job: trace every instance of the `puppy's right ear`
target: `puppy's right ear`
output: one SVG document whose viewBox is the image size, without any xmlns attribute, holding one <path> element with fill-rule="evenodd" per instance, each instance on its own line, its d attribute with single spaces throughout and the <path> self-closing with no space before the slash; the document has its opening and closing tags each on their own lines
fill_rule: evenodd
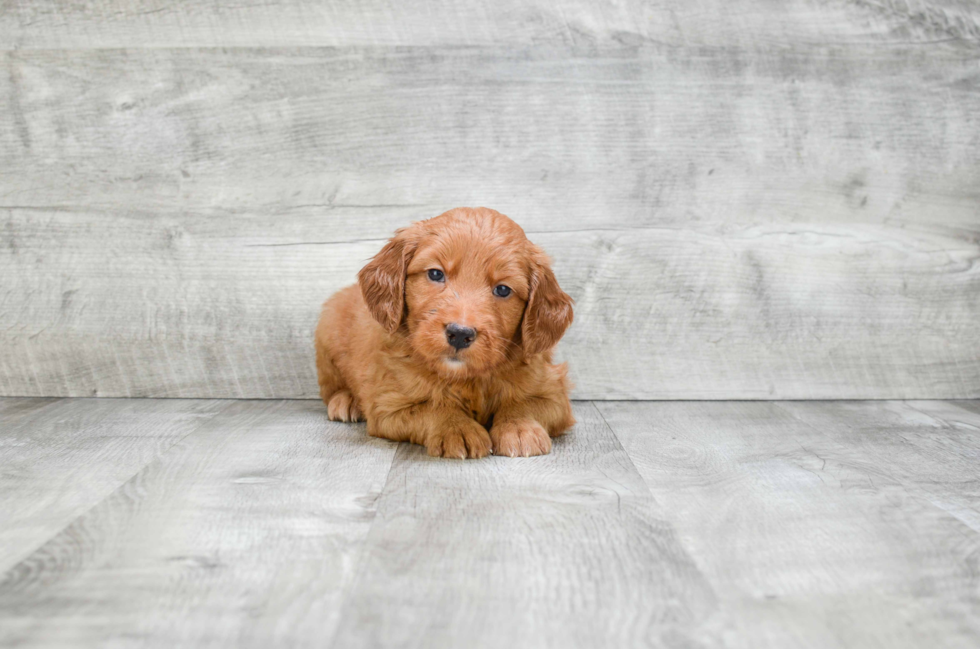
<svg viewBox="0 0 980 649">
<path fill-rule="evenodd" d="M 548 258 L 540 248 L 531 244 L 531 266 L 529 282 L 530 292 L 523 319 L 522 330 L 522 343 L 526 357 L 547 351 L 555 346 L 573 321 L 573 299 L 561 289 L 551 268 Z"/>
<path fill-rule="evenodd" d="M 415 244 L 408 235 L 407 228 L 397 230 L 394 237 L 372 259 L 358 274 L 358 281 L 362 295 L 373 317 L 390 333 L 394 333 L 401 324 L 404 312 L 405 298 L 404 293 L 407 267 L 414 252 Z"/>
</svg>

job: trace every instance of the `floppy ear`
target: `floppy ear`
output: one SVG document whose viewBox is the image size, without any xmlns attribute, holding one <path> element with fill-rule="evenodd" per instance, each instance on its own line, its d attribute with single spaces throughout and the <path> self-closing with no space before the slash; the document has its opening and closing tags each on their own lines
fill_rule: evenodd
<svg viewBox="0 0 980 649">
<path fill-rule="evenodd" d="M 400 229 L 358 274 L 358 281 L 362 295 L 373 317 L 390 333 L 394 333 L 400 326 L 403 318 L 405 299 L 404 293 L 407 266 L 414 252 L 415 246 L 414 242 L 410 241 L 405 229 Z"/>
<path fill-rule="evenodd" d="M 561 289 L 551 268 L 547 256 L 538 249 L 532 255 L 529 286 L 529 299 L 525 310 L 522 327 L 522 343 L 526 357 L 549 350 L 555 346 L 573 320 L 572 298 Z"/>
</svg>

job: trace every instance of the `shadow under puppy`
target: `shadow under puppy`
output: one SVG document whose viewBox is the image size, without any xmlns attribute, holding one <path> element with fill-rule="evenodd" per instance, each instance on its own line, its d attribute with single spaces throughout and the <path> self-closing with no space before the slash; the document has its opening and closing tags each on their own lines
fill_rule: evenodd
<svg viewBox="0 0 980 649">
<path fill-rule="evenodd" d="M 424 445 L 432 456 L 481 458 L 489 454 L 527 456 L 550 453 L 552 436 L 559 436 L 574 424 L 568 393 L 570 389 L 566 365 L 551 364 L 552 350 L 573 320 L 572 300 L 559 286 L 542 249 L 528 241 L 523 230 L 509 218 L 488 208 L 458 208 L 401 229 L 358 274 L 358 284 L 339 291 L 326 302 L 314 336 L 321 398 L 327 405 L 329 419 L 340 421 L 366 421 L 369 435 Z"/>
</svg>

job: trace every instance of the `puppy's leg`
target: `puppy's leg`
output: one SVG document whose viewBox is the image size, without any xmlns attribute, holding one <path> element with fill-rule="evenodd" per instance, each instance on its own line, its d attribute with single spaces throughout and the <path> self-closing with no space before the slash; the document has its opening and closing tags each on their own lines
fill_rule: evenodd
<svg viewBox="0 0 980 649">
<path fill-rule="evenodd" d="M 329 412 L 331 399 L 337 392 L 345 388 L 345 385 L 341 374 L 332 361 L 326 347 L 316 340 L 316 364 L 321 398 L 327 407 Z"/>
<path fill-rule="evenodd" d="M 317 365 L 321 399 L 327 406 L 329 420 L 348 422 L 364 421 L 364 417 L 357 401 L 350 390 L 345 387 L 339 372 L 326 353 L 322 348 L 317 347 Z"/>
<path fill-rule="evenodd" d="M 342 389 L 335 392 L 330 398 L 327 404 L 328 410 L 328 418 L 333 421 L 352 422 L 364 421 L 364 417 L 358 403 L 353 396 L 350 390 Z"/>
<path fill-rule="evenodd" d="M 491 451 L 491 439 L 485 428 L 459 410 L 425 404 L 418 404 L 397 409 L 368 419 L 368 431 L 371 435 L 399 441 L 408 441 L 425 446 L 430 456 L 465 459 L 486 457 Z"/>
<path fill-rule="evenodd" d="M 547 454 L 552 450 L 551 437 L 560 436 L 575 423 L 570 402 L 567 395 L 569 385 L 563 373 L 555 381 L 542 384 L 540 392 L 502 404 L 495 414 L 490 434 L 495 454 L 513 457 L 525 457 Z"/>
</svg>

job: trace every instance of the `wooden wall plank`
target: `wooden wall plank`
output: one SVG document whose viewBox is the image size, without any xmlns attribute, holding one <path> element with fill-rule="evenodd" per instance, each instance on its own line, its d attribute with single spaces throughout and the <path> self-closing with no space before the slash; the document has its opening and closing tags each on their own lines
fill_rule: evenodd
<svg viewBox="0 0 980 649">
<path fill-rule="evenodd" d="M 228 403 L 226 409 L 162 455 L 0 578 L 0 644 L 7 646 L 50 646 L 101 647 L 138 638 L 141 644 L 154 647 L 221 646 L 262 647 L 322 646 L 337 624 L 342 592 L 353 576 L 357 556 L 372 519 L 396 445 L 366 436 L 364 427 L 327 422 L 322 409 L 310 401 Z M 71 408 L 93 403 L 132 409 L 116 400 L 71 400 Z"/>
<path fill-rule="evenodd" d="M 347 596 L 332 646 L 345 648 L 389 646 L 570 647 L 689 645 L 695 629 L 713 613 L 715 597 L 689 558 L 616 439 L 590 403 L 576 403 L 577 426 L 555 443 L 552 454 L 530 460 L 494 457 L 476 462 L 453 462 L 427 457 L 422 447 L 403 445 L 398 449 L 362 559 L 362 564 Z"/>
<path fill-rule="evenodd" d="M 868 434 L 858 441 L 845 434 L 834 439 L 781 409 L 782 404 L 717 402 L 621 403 L 596 403 L 619 440 L 718 597 L 718 611 L 702 629 L 702 646 L 761 647 L 927 647 L 941 637 L 943 646 L 969 648 L 980 642 L 980 609 L 976 595 L 978 579 L 975 567 L 980 540 L 976 530 L 938 506 L 894 471 L 892 461 L 905 453 L 894 444 L 870 447 L 864 441 L 889 437 L 889 423 L 873 417 L 879 406 L 866 403 L 813 405 L 839 414 L 842 423 L 862 409 Z M 940 480 L 945 471 L 933 465 L 921 473 Z M 906 431 L 919 428 L 922 417 L 906 419 Z"/>
<path fill-rule="evenodd" d="M 886 44 L 897 39 L 979 39 L 980 29 L 975 4 L 964 0 L 784 1 L 750 0 L 691 0 L 684 2 L 618 2 L 607 0 L 438 0 L 393 2 L 389 0 L 362 0 L 355 2 L 292 0 L 256 3 L 227 0 L 205 0 L 179 5 L 160 0 L 89 0 L 67 3 L 56 0 L 21 0 L 0 4 L 0 49 L 232 46 L 343 46 L 535 44 L 552 43 L 589 48 L 606 43 L 626 45 L 652 41 L 681 45 L 700 44 L 724 45 L 778 42 L 799 45 L 876 40 Z"/>
<path fill-rule="evenodd" d="M 980 396 L 980 216 L 980 101 L 975 48 L 961 40 L 919 44 L 908 34 L 886 48 L 879 42 L 798 46 L 781 42 L 719 47 L 649 43 L 585 51 L 569 46 L 199 50 L 10 51 L 0 89 L 12 109 L 0 115 L 0 274 L 0 394 L 16 395 L 311 397 L 316 395 L 309 338 L 320 301 L 345 284 L 395 227 L 460 204 L 487 204 L 513 216 L 556 258 L 560 278 L 578 301 L 577 323 L 562 346 L 583 398 L 964 398 Z"/>
<path fill-rule="evenodd" d="M 45 404 L 23 399 L 0 399 L 2 422 L 0 426 L 0 521 L 0 575 L 64 529 L 76 518 L 96 505 L 182 438 L 219 413 L 225 404 L 220 402 L 172 400 L 163 401 L 61 400 Z"/>
<path fill-rule="evenodd" d="M 890 227 L 813 227 L 805 233 L 773 225 L 726 232 L 661 230 L 542 233 L 534 237 L 554 255 L 559 277 L 577 301 L 576 322 L 558 350 L 570 362 L 578 396 L 602 398 L 831 398 L 837 396 L 873 398 L 930 394 L 970 397 L 980 388 L 980 275 L 975 264 L 975 243 L 943 232 Z M 229 235 L 173 228 L 166 219 L 128 219 L 108 234 L 100 223 L 75 214 L 26 212 L 7 220 L 21 236 L 12 275 L 18 282 L 6 291 L 8 308 L 0 318 L 5 345 L 0 365 L 7 393 L 33 395 L 213 397 L 316 397 L 311 337 L 321 299 L 353 280 L 357 269 L 380 246 L 380 240 L 345 244 L 249 247 L 250 238 L 234 235 L 235 221 L 223 218 Z"/>
<path fill-rule="evenodd" d="M 1 116 L 0 207 L 100 211 L 117 218 L 145 218 L 147 214 L 191 217 L 239 215 L 242 229 L 287 242 L 299 224 L 325 218 L 338 239 L 384 237 L 409 218 L 423 218 L 457 205 L 491 205 L 522 220 L 531 230 L 588 227 L 683 227 L 699 222 L 854 223 L 908 222 L 975 229 L 980 128 L 976 51 L 954 44 L 931 45 L 740 49 L 651 45 L 587 55 L 568 48 L 424 48 L 257 50 L 155 50 L 3 53 L 8 74 L 0 76 L 0 92 L 12 109 Z M 251 218 L 281 218 L 283 231 L 259 231 Z"/>
</svg>

